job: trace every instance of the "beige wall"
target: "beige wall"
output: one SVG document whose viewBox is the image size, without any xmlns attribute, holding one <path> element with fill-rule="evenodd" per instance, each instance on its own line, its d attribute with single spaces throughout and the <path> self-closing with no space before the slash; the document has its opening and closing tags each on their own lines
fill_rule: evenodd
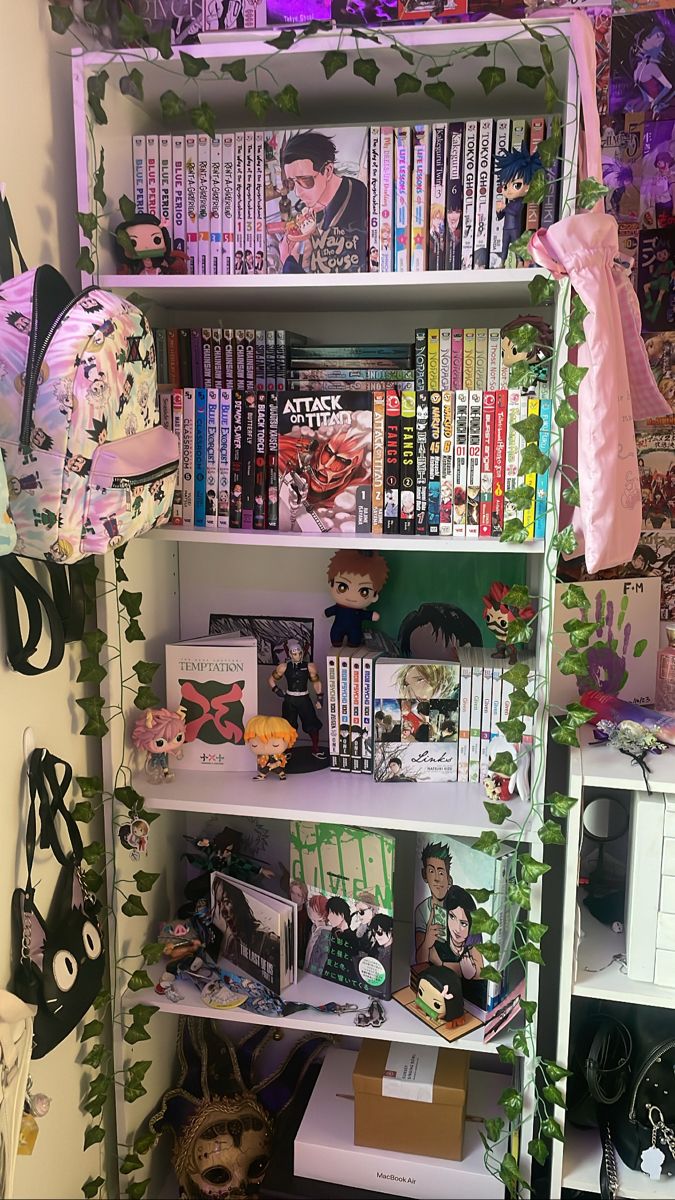
<svg viewBox="0 0 675 1200">
<path fill-rule="evenodd" d="M 0 179 L 5 182 L 22 248 L 29 267 L 48 261 L 63 271 L 74 286 L 77 281 L 73 266 L 77 256 L 75 177 L 68 42 L 51 34 L 47 0 L 0 0 Z M 2 732 L 2 761 L 0 779 L 0 987 L 8 983 L 10 968 L 10 901 L 14 886 L 25 878 L 20 840 L 25 801 L 21 791 L 22 733 L 28 724 L 34 729 L 36 742 L 71 762 L 76 774 L 94 773 L 96 746 L 79 736 L 80 712 L 74 701 L 84 690 L 75 684 L 81 648 L 71 650 L 61 668 L 40 679 L 15 676 L 5 665 L 4 631 L 0 627 L 0 728 Z M 15 1197 L 39 1200 L 60 1200 L 80 1196 L 83 1181 L 99 1174 L 99 1146 L 82 1153 L 83 1131 L 89 1119 L 78 1110 L 86 1071 L 78 1065 L 79 1047 L 74 1034 L 44 1060 L 33 1064 L 31 1071 L 35 1089 L 52 1097 L 51 1113 L 39 1122 L 40 1132 L 32 1157 L 18 1159 Z"/>
</svg>

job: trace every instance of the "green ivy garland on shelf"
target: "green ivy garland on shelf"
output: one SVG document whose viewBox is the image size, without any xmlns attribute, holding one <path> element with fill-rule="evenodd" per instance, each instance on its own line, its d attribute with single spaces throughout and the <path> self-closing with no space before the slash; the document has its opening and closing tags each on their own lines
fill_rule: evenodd
<svg viewBox="0 0 675 1200">
<path fill-rule="evenodd" d="M 498 725 L 508 742 L 517 747 L 526 729 L 522 718 L 539 716 L 533 750 L 538 767 L 525 820 L 503 840 L 515 846 L 507 897 L 526 915 L 517 920 L 510 963 L 544 965 L 541 947 L 548 926 L 529 920 L 532 887 L 551 868 L 521 848 L 533 829 L 542 845 L 565 845 L 564 821 L 577 799 L 554 791 L 536 802 L 542 783 L 542 753 L 548 718 L 552 718 L 552 739 L 565 746 L 579 745 L 576 731 L 592 714 L 579 703 L 568 704 L 564 713 L 554 713 L 547 703 L 549 672 L 541 676 L 518 661 L 503 676 L 513 686 L 509 719 Z M 381 70 L 376 61 L 362 54 L 360 42 L 372 42 L 399 55 L 410 69 L 394 79 L 396 96 L 421 92 L 450 111 L 455 93 L 443 77 L 457 58 L 493 58 L 476 76 L 487 96 L 507 82 L 506 69 L 497 62 L 498 54 L 509 53 L 517 60 L 516 81 L 534 91 L 543 86 L 543 104 L 548 113 L 563 103 L 555 87 L 553 55 L 535 21 L 514 23 L 514 33 L 494 45 L 462 46 L 441 56 L 403 45 L 395 34 L 360 28 L 336 30 L 339 44 L 320 59 L 327 81 L 350 65 L 343 39 L 354 38 L 353 75 L 374 87 Z M 486 1168 L 502 1181 L 511 1197 L 532 1190 L 513 1155 L 514 1138 L 531 1119 L 527 1153 L 542 1166 L 548 1160 L 552 1139 L 565 1140 L 554 1110 L 566 1104 L 558 1085 L 570 1072 L 558 1064 L 537 1055 L 533 1026 L 537 1002 L 520 998 L 524 1024 L 497 1053 L 502 1061 L 514 1066 L 523 1055 L 524 1073 L 521 1089 L 506 1087 L 499 1100 L 505 1117 L 487 1119 L 482 1137 Z M 333 28 L 332 22 L 314 21 L 303 28 L 285 29 L 269 41 L 270 53 L 251 66 L 241 57 L 212 69 L 208 60 L 180 51 L 185 96 L 169 88 L 159 97 L 164 120 L 178 120 L 213 136 L 217 114 L 200 95 L 200 81 L 228 79 L 249 86 L 244 103 L 254 117 L 264 119 L 274 110 L 298 118 L 301 96 L 291 83 L 279 88 L 272 66 L 278 55 L 300 41 Z M 81 733 L 103 738 L 108 731 L 108 719 L 124 716 L 124 694 L 133 691 L 136 708 L 143 709 L 159 703 L 150 686 L 158 664 L 139 661 L 125 679 L 120 644 L 144 639 L 139 623 L 142 594 L 118 589 L 127 580 L 120 551 L 115 551 L 115 590 L 120 648 L 108 647 L 109 661 L 119 661 L 118 702 L 107 711 L 100 695 L 78 700 L 88 719 Z M 579 484 L 561 462 L 562 432 L 578 418 L 572 401 L 587 370 L 568 361 L 568 353 L 583 342 L 586 309 L 576 294 L 548 362 L 552 379 L 559 379 L 562 398 L 554 413 L 553 451 L 567 504 L 579 506 Z M 122 45 L 110 45 L 110 62 L 121 62 L 128 72 L 118 80 L 121 94 L 143 103 L 144 75 L 136 63 L 140 54 L 146 68 L 163 70 L 172 53 L 169 30 L 154 31 L 125 3 L 115 32 Z M 80 227 L 90 246 L 83 247 L 76 267 L 97 274 L 99 235 L 108 216 L 103 149 L 97 150 L 95 131 L 108 120 L 104 105 L 110 75 L 104 66 L 87 77 L 88 126 L 94 166 L 91 191 L 95 211 L 77 213 Z M 532 602 L 536 617 L 511 621 L 508 641 L 524 647 L 532 638 L 537 617 L 552 610 L 558 557 L 576 550 L 573 527 L 558 530 L 555 504 L 547 506 L 555 529 L 546 557 L 546 595 L 533 597 L 525 585 L 513 585 L 504 602 L 520 609 Z M 121 763 L 111 793 L 103 792 L 101 779 L 78 779 L 83 798 L 74 811 L 78 820 L 89 822 L 105 802 L 112 804 L 114 825 L 137 813 L 150 822 L 157 816 L 143 809 L 143 798 L 133 789 L 130 768 Z M 99 1073 L 91 1082 L 83 1107 L 99 1119 L 114 1082 L 121 1085 L 128 1103 L 147 1093 L 142 1081 L 151 1063 L 140 1060 L 125 1067 L 121 1082 L 114 1076 L 111 1051 L 97 1043 L 83 1061 Z M 96 865 L 112 866 L 111 889 L 125 897 L 120 909 L 126 916 L 147 915 L 141 895 L 151 889 L 159 876 L 138 870 L 132 880 L 117 880 L 113 855 L 97 842 L 87 848 L 88 884 L 95 891 L 104 883 Z M 106 1010 L 125 1028 L 124 1039 L 131 1046 L 148 1039 L 147 1026 L 156 1008 L 138 1003 L 120 1015 L 107 991 L 96 1000 L 96 1019 L 83 1026 L 82 1041 L 103 1035 Z M 557 664 L 562 674 L 584 675 L 588 666 L 585 650 L 598 624 L 575 616 L 563 625 L 571 644 Z M 518 476 L 546 473 L 553 460 L 539 449 L 540 417 L 530 415 L 515 426 L 523 442 Z M 153 986 L 145 968 L 161 959 L 161 946 L 148 942 L 137 955 L 114 961 L 115 970 L 126 975 L 131 992 Z M 530 185 L 528 200 L 540 202 L 547 184 L 545 173 L 559 157 L 564 121 L 554 115 L 550 134 L 538 147 L 543 166 Z M 79 680 L 99 686 L 107 672 L 98 659 L 106 637 L 100 630 L 88 635 Z M 155 1138 L 143 1131 L 121 1153 L 120 1173 L 130 1176 L 141 1169 Z M 102 42 L 110 17 L 106 0 L 90 0 L 82 10 L 85 28 Z M 70 33 L 85 50 L 72 9 L 67 4 L 48 5 L 55 33 Z M 557 287 L 570 287 L 539 275 L 528 285 L 533 306 L 553 304 Z M 591 208 L 608 189 L 589 178 L 581 183 L 575 199 L 577 209 Z M 482 943 L 483 979 L 498 980 L 499 945 L 491 941 Z M 542 66 L 523 64 L 516 40 L 525 31 L 538 43 Z M 582 588 L 573 583 L 563 592 L 562 605 L 588 615 L 590 603 Z M 519 350 L 533 350 L 538 336 L 533 326 L 525 322 L 509 334 Z M 524 511 L 532 501 L 534 489 L 524 481 L 506 494 L 515 511 Z M 473 915 L 472 929 L 492 937 L 498 921 L 480 906 Z M 502 842 L 494 828 L 483 832 L 474 847 L 492 856 L 501 852 Z M 508 519 L 501 540 L 521 544 L 528 536 L 521 517 Z M 513 815 L 507 804 L 484 801 L 490 824 L 501 827 Z M 513 753 L 499 754 L 492 769 L 509 777 L 517 770 Z M 141 1200 L 150 1184 L 148 1178 L 127 1183 L 129 1200 Z M 528 366 L 523 362 L 512 367 L 510 384 L 516 388 L 528 382 Z M 101 1122 L 86 1130 L 85 1147 L 104 1140 Z M 100 1176 L 82 1186 L 85 1197 L 95 1197 L 105 1183 Z M 123 195 L 117 203 L 124 220 L 134 216 L 133 202 Z M 520 261 L 526 257 L 529 232 L 511 247 Z M 471 892 L 479 906 L 491 897 L 487 889 Z M 125 61 L 125 46 L 134 50 L 134 66 Z M 531 1092 L 530 1116 L 526 1113 L 524 1098 Z M 554 26 L 573 54 L 565 31 Z M 133 959 L 141 962 L 134 970 L 123 964 Z"/>
</svg>

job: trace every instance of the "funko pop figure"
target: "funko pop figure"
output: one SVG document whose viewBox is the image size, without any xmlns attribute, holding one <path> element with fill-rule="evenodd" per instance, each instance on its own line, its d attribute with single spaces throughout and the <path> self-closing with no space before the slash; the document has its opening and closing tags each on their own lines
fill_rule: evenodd
<svg viewBox="0 0 675 1200">
<path fill-rule="evenodd" d="M 337 602 L 325 610 L 325 616 L 334 618 L 330 636 L 331 644 L 336 647 L 342 646 L 345 640 L 350 647 L 358 647 L 364 643 L 362 626 L 365 621 L 379 621 L 379 613 L 368 611 L 377 600 L 388 577 L 389 569 L 385 559 L 377 552 L 344 549 L 336 552 L 331 559 L 327 571 L 330 588 Z"/>
<path fill-rule="evenodd" d="M 511 665 L 517 661 L 517 649 L 515 641 L 509 641 L 509 627 L 517 619 L 528 621 L 535 617 L 535 611 L 529 604 L 519 609 L 514 605 L 508 605 L 503 601 L 510 590 L 509 585 L 497 581 L 493 582 L 487 595 L 483 596 L 483 617 L 488 629 L 494 636 L 498 644 L 498 649 L 493 653 L 492 658 L 508 658 Z"/>
<path fill-rule="evenodd" d="M 187 270 L 187 260 L 184 252 L 172 249 L 170 235 L 157 216 L 146 213 L 137 213 L 131 220 L 122 222 L 116 227 L 114 236 L 120 259 L 120 268 L 123 273 L 134 274 L 185 274 Z"/>
<path fill-rule="evenodd" d="M 532 314 L 517 317 L 501 328 L 501 356 L 504 367 L 509 369 L 517 363 L 526 362 L 530 370 L 527 385 L 532 386 L 539 382 L 545 383 L 549 382 L 549 366 L 553 345 L 553 334 L 551 326 L 541 318 Z M 531 347 L 519 350 L 510 334 L 525 325 L 530 325 L 536 330 L 537 336 L 535 344 Z M 527 386 L 523 385 L 523 390 L 527 390 Z"/>
<path fill-rule="evenodd" d="M 285 770 L 288 760 L 286 751 L 292 748 L 297 739 L 297 732 L 285 718 L 257 715 L 248 721 L 244 734 L 244 740 L 249 749 L 256 755 L 258 773 L 256 778 L 263 781 L 269 774 L 275 774 L 280 781 L 286 778 Z"/>
<path fill-rule="evenodd" d="M 165 708 L 149 709 L 136 721 L 132 733 L 132 741 L 137 748 L 146 751 L 145 768 L 146 776 L 155 783 L 172 781 L 175 777 L 174 772 L 169 769 L 169 756 L 172 755 L 179 759 L 183 757 L 183 746 L 185 742 L 185 715 L 184 710 L 171 711 Z"/>
<path fill-rule="evenodd" d="M 415 1004 L 427 1018 L 437 1024 L 444 1022 L 452 1027 L 461 1026 L 466 1021 L 461 980 L 459 976 L 449 968 L 438 967 L 422 973 L 419 978 L 415 1000 Z"/>
</svg>

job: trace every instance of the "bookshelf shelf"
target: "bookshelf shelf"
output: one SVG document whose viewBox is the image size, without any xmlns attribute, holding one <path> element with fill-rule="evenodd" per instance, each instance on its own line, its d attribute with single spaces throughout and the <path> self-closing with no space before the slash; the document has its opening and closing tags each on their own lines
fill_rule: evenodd
<svg viewBox="0 0 675 1200">
<path fill-rule="evenodd" d="M 600 1193 L 601 1142 L 598 1131 L 577 1129 L 568 1124 L 565 1131 L 562 1184 L 576 1193 Z M 632 1171 L 624 1165 L 617 1154 L 616 1159 L 618 1179 L 618 1198 L 629 1197 L 635 1200 L 675 1200 L 675 1179 L 661 1178 L 654 1181 L 641 1171 Z"/>
<path fill-rule="evenodd" d="M 439 832 L 460 836 L 478 836 L 486 826 L 483 784 L 407 784 L 391 785 L 373 782 L 372 776 L 326 770 L 321 772 L 288 776 L 284 783 L 274 779 L 259 781 L 246 771 L 215 774 L 177 770 L 175 782 L 157 787 L 139 779 L 138 786 L 145 796 L 146 805 L 150 810 L 240 816 L 254 816 L 264 819 L 312 821 L 363 825 L 369 828 Z M 529 805 L 517 799 L 508 804 L 518 825 L 526 817 Z M 512 820 L 501 825 L 502 832 L 507 836 Z"/>
<path fill-rule="evenodd" d="M 381 311 L 405 311 L 415 308 L 458 310 L 483 306 L 507 308 L 531 303 L 527 286 L 541 270 L 537 269 L 506 269 L 501 270 L 376 274 L 294 276 L 284 275 L 242 276 L 149 276 L 101 275 L 100 287 L 126 294 L 133 292 L 165 309 L 200 310 L 214 309 L 235 312 L 338 312 L 372 308 Z"/>
<path fill-rule="evenodd" d="M 611 961 L 616 954 L 625 954 L 625 933 L 617 934 L 593 917 L 583 906 L 580 894 L 582 938 L 580 942 L 577 959 L 576 981 L 573 986 L 573 995 L 660 1008 L 675 1008 L 675 990 L 632 979 L 622 972 L 620 961 Z"/>
<path fill-rule="evenodd" d="M 502 542 L 490 538 L 467 540 L 463 538 L 364 534 L 351 536 L 347 539 L 342 535 L 320 534 L 299 534 L 268 531 L 214 530 L 187 528 L 168 525 L 152 531 L 145 536 L 166 541 L 189 542 L 201 545 L 230 545 L 258 547 L 266 546 L 283 548 L 332 550 L 343 548 L 347 542 L 352 546 L 383 550 L 430 551 L 439 553 L 541 555 L 545 552 L 545 543 L 541 538 L 519 544 Z"/>
</svg>

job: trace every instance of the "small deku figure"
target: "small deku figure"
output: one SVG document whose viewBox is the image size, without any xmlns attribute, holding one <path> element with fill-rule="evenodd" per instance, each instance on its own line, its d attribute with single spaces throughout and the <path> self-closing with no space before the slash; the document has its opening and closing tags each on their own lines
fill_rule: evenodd
<svg viewBox="0 0 675 1200">
<path fill-rule="evenodd" d="M 506 263 L 511 244 L 517 240 L 523 231 L 523 210 L 529 189 L 536 172 L 544 168 L 537 150 L 532 154 L 523 149 L 504 151 L 495 157 L 495 172 L 502 189 L 502 197 L 496 201 L 497 219 L 503 222 L 503 235 L 501 255 L 502 266 Z"/>
<path fill-rule="evenodd" d="M 49 529 L 53 528 L 57 522 L 57 515 L 52 511 L 47 509 L 43 510 L 37 510 L 33 509 L 34 525 L 37 527 L 43 527 Z"/>
<path fill-rule="evenodd" d="M 342 646 L 345 640 L 350 647 L 359 647 L 364 641 L 362 626 L 365 621 L 379 621 L 379 613 L 368 611 L 371 605 L 377 601 L 389 574 L 389 568 L 383 557 L 377 552 L 344 549 L 336 552 L 330 560 L 327 573 L 330 587 L 336 599 L 336 603 L 325 610 L 325 616 L 334 618 L 330 636 L 331 644 L 336 647 Z"/>
</svg>

